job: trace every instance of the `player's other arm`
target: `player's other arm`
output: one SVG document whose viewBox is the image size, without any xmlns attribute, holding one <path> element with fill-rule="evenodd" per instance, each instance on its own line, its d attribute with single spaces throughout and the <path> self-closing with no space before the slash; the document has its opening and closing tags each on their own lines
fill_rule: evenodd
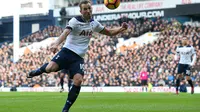
<svg viewBox="0 0 200 112">
<path fill-rule="evenodd" d="M 179 47 L 176 48 L 175 61 L 178 61 L 180 56 Z"/>
<path fill-rule="evenodd" d="M 65 40 L 66 40 L 67 37 L 71 31 L 71 29 L 67 29 L 67 27 L 58 38 L 59 39 L 55 40 L 52 44 L 51 42 L 50 48 L 53 53 L 55 53 L 57 51 L 57 47 Z"/>
<path fill-rule="evenodd" d="M 128 24 L 124 22 L 125 23 L 122 23 L 121 27 L 113 28 L 109 29 L 105 27 L 102 31 L 98 32 L 100 33 L 108 36 L 113 36 L 118 34 L 124 31 L 128 28 Z"/>
<path fill-rule="evenodd" d="M 62 33 L 57 40 L 52 43 L 51 46 L 52 47 L 56 47 L 61 44 L 64 40 L 66 40 L 67 37 L 74 28 L 75 24 L 76 26 L 76 21 L 73 17 L 68 23 L 68 24 Z"/>
<path fill-rule="evenodd" d="M 53 45 L 56 46 L 60 45 L 65 39 L 66 41 L 66 38 L 69 34 L 71 31 L 71 29 L 68 29 L 66 28 L 59 37 L 58 39 L 53 42 Z"/>
<path fill-rule="evenodd" d="M 197 58 L 195 49 L 192 47 L 192 52 L 193 56 L 191 65 L 192 67 L 195 63 L 196 59 Z"/>
</svg>

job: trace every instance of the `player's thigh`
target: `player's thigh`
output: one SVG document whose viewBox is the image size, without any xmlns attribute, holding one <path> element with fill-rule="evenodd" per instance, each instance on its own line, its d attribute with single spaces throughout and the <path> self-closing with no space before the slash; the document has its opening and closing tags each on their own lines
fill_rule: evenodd
<svg viewBox="0 0 200 112">
<path fill-rule="evenodd" d="M 186 76 L 190 76 L 191 74 L 191 70 L 190 65 L 184 65 L 184 75 Z"/>
<path fill-rule="evenodd" d="M 50 62 L 49 63 L 46 68 L 46 71 L 49 72 L 54 72 L 59 70 L 59 66 L 56 62 L 52 61 Z"/>
<path fill-rule="evenodd" d="M 76 73 L 73 77 L 73 79 L 74 85 L 79 86 L 80 86 L 83 81 L 83 75 L 79 73 Z"/>
<path fill-rule="evenodd" d="M 146 86 L 147 84 L 147 80 L 143 80 L 141 81 L 142 85 L 142 86 Z"/>
<path fill-rule="evenodd" d="M 71 78 L 73 78 L 75 84 L 77 82 L 82 82 L 84 74 L 84 60 L 82 59 L 80 59 L 75 62 L 76 63 L 70 64 L 69 70 L 70 74 L 69 72 Z"/>
<path fill-rule="evenodd" d="M 148 85 L 148 81 L 146 79 L 144 83 L 145 85 L 146 87 Z"/>
<path fill-rule="evenodd" d="M 177 77 L 177 78 L 182 79 L 184 78 L 183 72 L 182 74 L 178 74 Z"/>
<path fill-rule="evenodd" d="M 60 50 L 62 51 L 60 51 L 55 55 L 51 61 L 56 63 L 57 64 L 59 69 L 57 70 L 66 69 L 67 69 L 70 62 L 69 62 L 71 57 L 70 56 L 70 51 L 69 53 L 68 49 L 64 48 L 62 49 Z"/>
<path fill-rule="evenodd" d="M 191 77 L 190 76 L 186 76 L 186 80 L 191 80 Z"/>
<path fill-rule="evenodd" d="M 190 65 L 185 65 L 185 72 L 186 80 L 191 80 L 191 76 L 190 78 L 191 74 L 191 70 Z"/>
<path fill-rule="evenodd" d="M 61 73 L 60 76 L 60 78 L 64 78 L 65 74 L 63 73 Z"/>
<path fill-rule="evenodd" d="M 178 64 L 178 74 L 183 74 L 185 71 L 184 64 Z"/>
<path fill-rule="evenodd" d="M 68 70 L 66 69 L 62 69 L 61 71 L 60 78 L 64 78 L 66 74 L 67 75 L 68 74 Z"/>
<path fill-rule="evenodd" d="M 143 81 L 145 80 L 141 80 L 141 85 L 144 86 L 144 82 Z"/>
</svg>

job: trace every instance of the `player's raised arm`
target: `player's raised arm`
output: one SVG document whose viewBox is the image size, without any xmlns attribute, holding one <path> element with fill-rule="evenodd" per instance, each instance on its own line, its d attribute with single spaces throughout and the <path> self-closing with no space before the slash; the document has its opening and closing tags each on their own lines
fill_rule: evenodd
<svg viewBox="0 0 200 112">
<path fill-rule="evenodd" d="M 128 24 L 124 22 L 125 23 L 122 23 L 121 27 L 113 28 L 109 29 L 105 27 L 102 31 L 98 32 L 100 33 L 108 36 L 113 36 L 118 34 L 124 31 L 128 28 Z"/>
</svg>

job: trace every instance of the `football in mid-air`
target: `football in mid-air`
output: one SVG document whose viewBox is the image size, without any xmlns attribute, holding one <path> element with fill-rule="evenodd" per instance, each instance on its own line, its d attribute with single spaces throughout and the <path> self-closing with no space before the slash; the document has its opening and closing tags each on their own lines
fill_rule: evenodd
<svg viewBox="0 0 200 112">
<path fill-rule="evenodd" d="M 107 8 L 113 10 L 117 8 L 118 8 L 118 7 L 120 4 L 120 0 L 104 0 L 104 3 Z"/>
</svg>

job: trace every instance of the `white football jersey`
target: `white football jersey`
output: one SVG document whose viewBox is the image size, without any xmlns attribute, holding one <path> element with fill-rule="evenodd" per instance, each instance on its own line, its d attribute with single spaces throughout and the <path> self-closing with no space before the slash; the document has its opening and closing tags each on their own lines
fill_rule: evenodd
<svg viewBox="0 0 200 112">
<path fill-rule="evenodd" d="M 92 36 L 93 32 L 99 32 L 103 30 L 105 28 L 99 22 L 93 19 L 90 20 L 90 22 L 85 22 L 82 18 L 81 16 L 76 16 L 78 17 L 73 17 L 68 23 L 66 26 L 66 28 L 71 29 L 71 31 L 67 38 L 65 43 L 63 47 L 67 48 L 71 50 L 77 54 L 83 58 L 88 48 L 90 39 Z"/>
<path fill-rule="evenodd" d="M 196 55 L 196 54 L 195 50 L 193 46 L 188 46 L 190 45 L 186 46 L 181 46 L 177 47 L 176 51 L 178 56 L 180 56 L 180 58 L 179 63 L 182 64 L 187 64 L 191 65 L 192 63 L 192 56 L 195 55 Z"/>
</svg>

